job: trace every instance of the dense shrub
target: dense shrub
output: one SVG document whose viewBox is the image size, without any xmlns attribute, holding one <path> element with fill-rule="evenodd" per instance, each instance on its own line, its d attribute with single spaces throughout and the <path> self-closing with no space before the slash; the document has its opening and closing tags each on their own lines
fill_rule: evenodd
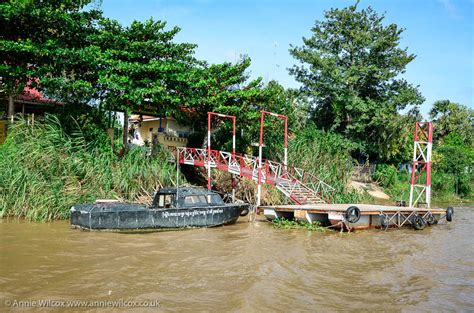
<svg viewBox="0 0 474 313">
<path fill-rule="evenodd" d="M 376 165 L 376 169 L 372 176 L 373 180 L 379 183 L 382 187 L 387 188 L 391 187 L 397 183 L 398 182 L 397 169 L 392 165 L 382 164 Z"/>
</svg>

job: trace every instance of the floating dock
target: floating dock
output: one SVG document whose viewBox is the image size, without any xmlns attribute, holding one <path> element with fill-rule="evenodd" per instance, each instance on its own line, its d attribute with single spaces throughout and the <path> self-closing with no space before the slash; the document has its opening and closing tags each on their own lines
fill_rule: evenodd
<svg viewBox="0 0 474 313">
<path fill-rule="evenodd" d="M 281 218 L 290 219 L 311 223 L 316 221 L 320 223 L 324 226 L 328 226 L 343 230 L 378 228 L 386 229 L 390 227 L 396 227 L 411 226 L 416 229 L 423 229 L 428 225 L 432 225 L 443 219 L 451 221 L 454 213 L 452 208 L 443 209 L 412 208 L 408 207 L 368 204 L 309 204 L 307 205 L 288 205 L 262 206 L 258 207 L 260 213 L 263 213 L 268 220 L 281 219 Z"/>
</svg>

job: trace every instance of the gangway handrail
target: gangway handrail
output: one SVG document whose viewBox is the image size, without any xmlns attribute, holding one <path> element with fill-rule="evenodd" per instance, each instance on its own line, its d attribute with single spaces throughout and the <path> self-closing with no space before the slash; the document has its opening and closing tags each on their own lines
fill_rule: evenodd
<svg viewBox="0 0 474 313">
<path fill-rule="evenodd" d="M 307 203 L 309 197 L 315 202 L 314 198 L 318 199 L 318 203 L 323 202 L 330 203 L 336 189 L 326 183 L 314 175 L 299 168 L 291 166 L 284 166 L 279 162 L 274 161 L 262 158 L 262 165 L 261 179 L 262 183 L 273 185 L 291 199 L 299 204 Z M 200 148 L 177 147 L 178 162 L 180 163 L 219 169 L 256 181 L 260 178 L 258 176 L 259 170 L 258 166 L 259 162 L 258 157 L 249 155 L 218 150 L 212 150 Z M 297 191 L 303 194 L 296 194 Z"/>
</svg>

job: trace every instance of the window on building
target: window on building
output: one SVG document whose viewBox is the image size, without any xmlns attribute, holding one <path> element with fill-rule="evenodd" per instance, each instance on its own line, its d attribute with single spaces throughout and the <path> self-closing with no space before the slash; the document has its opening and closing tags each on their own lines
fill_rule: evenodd
<svg viewBox="0 0 474 313">
<path fill-rule="evenodd" d="M 183 138 L 188 138 L 189 134 L 188 132 L 181 131 L 177 131 L 177 133 L 178 137 Z"/>
</svg>

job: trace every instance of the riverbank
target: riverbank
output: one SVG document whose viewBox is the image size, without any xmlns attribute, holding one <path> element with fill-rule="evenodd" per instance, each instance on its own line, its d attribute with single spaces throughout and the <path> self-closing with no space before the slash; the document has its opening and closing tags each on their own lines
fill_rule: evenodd
<svg viewBox="0 0 474 313">
<path fill-rule="evenodd" d="M 162 186 L 174 186 L 176 179 L 176 166 L 169 161 L 171 156 L 166 149 L 156 149 L 152 158 L 146 150 L 139 148 L 133 149 L 124 155 L 117 155 L 108 138 L 88 141 L 80 130 L 68 135 L 56 116 L 49 116 L 42 120 L 38 120 L 34 125 L 23 119 L 19 119 L 11 126 L 7 140 L 0 148 L 0 218 L 8 216 L 24 217 L 35 221 L 44 221 L 69 218 L 69 208 L 76 203 L 90 203 L 101 198 L 109 198 L 132 202 L 150 202 L 151 194 Z M 349 188 L 346 183 L 350 177 L 352 163 L 348 155 L 343 155 L 335 151 L 319 149 L 321 155 L 315 156 L 312 149 L 319 146 L 308 147 L 304 142 L 315 142 L 303 137 L 298 144 L 293 143 L 291 147 L 299 162 L 304 163 L 305 167 L 313 170 L 316 164 L 318 173 L 325 176 L 336 189 L 333 202 L 340 203 L 375 203 L 382 200 L 386 204 L 393 204 L 399 200 L 408 200 L 409 188 L 406 177 L 398 174 L 393 167 L 382 166 L 384 175 L 380 175 L 382 188 L 376 183 L 365 183 L 351 182 Z M 237 189 L 237 197 L 251 203 L 255 203 L 256 185 L 253 181 L 241 180 Z M 277 204 L 285 201 L 283 195 L 275 188 L 264 186 L 263 193 L 263 204 Z M 451 205 L 473 201 L 456 197 L 450 193 L 434 193 L 433 203 L 442 202 Z M 230 177 L 218 174 L 216 188 L 224 192 L 230 192 Z M 339 155 L 338 163 L 333 165 L 332 155 Z M 319 139 L 325 138 L 319 133 Z M 339 146 L 339 152 L 344 150 Z"/>
<path fill-rule="evenodd" d="M 365 203 L 389 205 L 393 205 L 399 201 L 405 200 L 408 204 L 409 196 L 409 191 L 410 185 L 406 182 L 399 185 L 395 188 L 384 188 L 375 182 L 366 182 L 350 181 L 350 188 L 358 192 L 363 196 L 363 200 Z M 433 207 L 462 206 L 471 206 L 474 202 L 474 198 L 470 197 L 460 197 L 453 194 L 443 194 L 439 195 L 434 193 L 431 200 L 432 206 Z"/>
</svg>

